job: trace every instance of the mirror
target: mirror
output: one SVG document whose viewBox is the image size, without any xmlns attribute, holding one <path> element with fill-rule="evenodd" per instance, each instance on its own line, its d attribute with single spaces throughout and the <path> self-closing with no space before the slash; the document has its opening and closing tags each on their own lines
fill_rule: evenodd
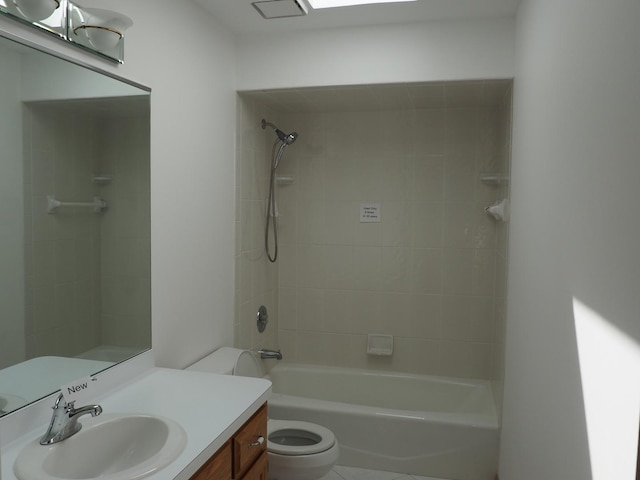
<svg viewBox="0 0 640 480">
<path fill-rule="evenodd" d="M 99 372 L 151 347 L 150 268 L 150 206 L 149 143 L 150 95 L 148 90 L 0 37 L 0 208 L 0 376 L 0 416 L 54 392 L 71 380 Z"/>
</svg>

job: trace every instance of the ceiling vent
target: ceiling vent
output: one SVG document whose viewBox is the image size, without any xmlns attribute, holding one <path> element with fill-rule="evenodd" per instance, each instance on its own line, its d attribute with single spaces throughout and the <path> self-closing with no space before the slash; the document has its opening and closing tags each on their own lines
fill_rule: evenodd
<svg viewBox="0 0 640 480">
<path fill-rule="evenodd" d="M 252 2 L 253 7 L 258 11 L 263 18 L 268 19 L 294 17 L 307 15 L 307 9 L 302 0 L 269 0 L 265 1 Z"/>
</svg>

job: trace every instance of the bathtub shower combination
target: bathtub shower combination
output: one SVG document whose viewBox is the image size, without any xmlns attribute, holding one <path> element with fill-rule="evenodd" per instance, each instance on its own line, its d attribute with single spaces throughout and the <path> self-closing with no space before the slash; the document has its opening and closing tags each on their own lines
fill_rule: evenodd
<svg viewBox="0 0 640 480">
<path fill-rule="evenodd" d="M 497 462 L 499 429 L 494 401 L 489 382 L 481 381 L 342 368 L 286 364 L 277 364 L 267 376 L 273 383 L 273 394 L 269 401 L 269 417 L 318 423 L 332 431 L 340 444 L 341 451 L 338 463 L 342 465 L 459 480 L 494 480 Z"/>
</svg>

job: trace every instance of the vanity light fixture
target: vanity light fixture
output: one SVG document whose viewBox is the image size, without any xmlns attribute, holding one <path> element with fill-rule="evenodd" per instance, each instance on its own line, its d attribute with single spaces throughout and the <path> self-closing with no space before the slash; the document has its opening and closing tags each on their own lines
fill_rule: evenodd
<svg viewBox="0 0 640 480">
<path fill-rule="evenodd" d="M 315 9 L 334 8 L 341 7 L 372 4 L 385 3 L 412 2 L 418 0 L 308 0 L 312 8 Z"/>
<path fill-rule="evenodd" d="M 90 46 L 99 51 L 104 52 L 115 48 L 124 36 L 124 32 L 133 25 L 133 21 L 128 17 L 117 12 L 103 9 L 76 7 L 71 17 L 73 35 L 77 37 L 84 35 Z"/>
<path fill-rule="evenodd" d="M 58 39 L 98 55 L 104 59 L 118 63 L 124 63 L 124 32 L 133 25 L 132 19 L 118 12 L 96 8 L 85 8 L 70 0 L 0 0 L 0 17 L 5 16 L 18 22 L 54 36 Z"/>
<path fill-rule="evenodd" d="M 40 21 L 49 18 L 54 12 L 54 11 L 60 7 L 60 0 L 13 0 L 13 3 L 20 13 L 26 18 L 31 21 Z"/>
</svg>

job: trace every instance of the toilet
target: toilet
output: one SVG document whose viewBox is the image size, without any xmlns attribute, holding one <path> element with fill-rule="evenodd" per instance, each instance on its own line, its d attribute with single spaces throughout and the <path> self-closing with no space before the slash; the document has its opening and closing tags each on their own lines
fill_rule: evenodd
<svg viewBox="0 0 640 480">
<path fill-rule="evenodd" d="M 327 474 L 333 468 L 339 457 L 339 446 L 334 434 L 328 429 L 320 425 L 307 422 L 273 419 L 269 419 L 267 425 L 267 445 L 269 472 L 268 480 L 316 480 Z M 253 377 L 262 377 L 263 373 L 259 363 L 250 351 L 226 347 L 222 347 L 206 357 L 190 366 L 187 370 Z"/>
</svg>

